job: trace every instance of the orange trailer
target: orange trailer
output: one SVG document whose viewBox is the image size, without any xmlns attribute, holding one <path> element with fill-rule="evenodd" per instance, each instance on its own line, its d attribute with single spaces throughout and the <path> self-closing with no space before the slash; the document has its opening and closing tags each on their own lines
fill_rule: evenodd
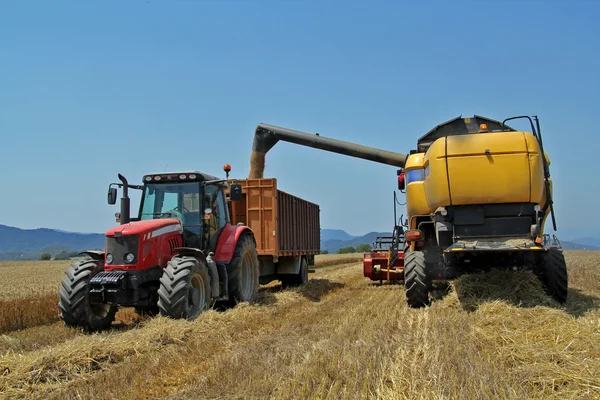
<svg viewBox="0 0 600 400">
<path fill-rule="evenodd" d="M 260 264 L 260 283 L 265 284 L 274 280 L 281 280 L 283 287 L 304 284 L 308 279 L 308 267 L 314 265 L 314 256 L 320 253 L 320 209 L 318 205 L 278 189 L 276 178 L 229 180 L 229 184 L 238 183 L 242 185 L 242 201 L 228 202 L 229 211 L 232 224 L 243 224 L 247 226 L 253 231 L 256 242 L 256 247 Z"/>
</svg>

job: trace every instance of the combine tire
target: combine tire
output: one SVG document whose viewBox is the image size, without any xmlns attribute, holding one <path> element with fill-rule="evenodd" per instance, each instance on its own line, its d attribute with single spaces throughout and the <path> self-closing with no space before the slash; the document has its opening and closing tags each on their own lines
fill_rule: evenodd
<svg viewBox="0 0 600 400">
<path fill-rule="evenodd" d="M 192 256 L 176 256 L 167 263 L 160 280 L 160 286 L 158 290 L 158 306 L 160 314 L 166 316 L 177 319 L 185 319 L 190 320 L 194 319 L 210 306 L 210 299 L 211 289 L 209 276 L 207 266 L 203 262 Z"/>
<path fill-rule="evenodd" d="M 307 261 L 305 257 L 301 257 L 300 268 L 298 274 L 292 275 L 281 275 L 280 278 L 282 284 L 282 288 L 285 289 L 289 287 L 302 286 L 308 282 L 308 266 Z"/>
<path fill-rule="evenodd" d="M 239 302 L 255 302 L 258 295 L 259 280 L 260 274 L 259 263 L 256 248 L 252 237 L 244 233 L 239 239 L 228 269 L 229 285 L 229 305 L 234 305 Z"/>
<path fill-rule="evenodd" d="M 545 288 L 547 294 L 551 296 L 553 299 L 562 304 L 566 303 L 568 291 L 568 277 L 567 268 L 563 253 L 559 250 L 554 248 L 550 248 L 548 253 L 544 254 L 541 261 L 541 280 Z"/>
<path fill-rule="evenodd" d="M 117 309 L 116 306 L 108 304 L 90 304 L 89 299 L 89 282 L 94 275 L 103 271 L 103 265 L 101 261 L 91 260 L 85 260 L 79 262 L 73 263 L 66 272 L 61 284 L 59 292 L 59 302 L 60 316 L 67 327 L 79 327 L 83 328 L 87 331 L 98 331 L 109 328 L 114 320 Z"/>
<path fill-rule="evenodd" d="M 407 252 L 405 259 L 405 268 L 404 272 L 405 278 L 405 287 L 407 303 L 411 307 L 416 308 L 423 307 L 429 304 L 427 281 L 425 254 L 421 251 L 415 251 L 413 252 Z"/>
</svg>

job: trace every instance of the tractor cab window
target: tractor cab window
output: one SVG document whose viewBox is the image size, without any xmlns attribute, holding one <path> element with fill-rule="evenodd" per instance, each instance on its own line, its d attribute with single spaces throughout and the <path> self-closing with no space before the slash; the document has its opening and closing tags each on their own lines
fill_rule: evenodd
<svg viewBox="0 0 600 400">
<path fill-rule="evenodd" d="M 217 205 L 218 209 L 218 224 L 219 228 L 220 228 L 226 225 L 229 218 L 226 198 L 224 192 L 224 190 L 219 190 L 218 193 Z"/>
<path fill-rule="evenodd" d="M 144 189 L 140 219 L 143 220 L 165 218 L 179 218 L 185 225 L 188 221 L 191 223 L 200 223 L 199 212 L 199 205 L 193 211 L 186 207 L 194 197 L 199 198 L 200 184 L 195 182 L 188 182 L 184 183 L 173 183 L 147 184 Z"/>
<path fill-rule="evenodd" d="M 182 222 L 184 233 L 184 246 L 205 250 L 211 246 L 210 240 L 216 231 L 226 225 L 228 216 L 221 185 L 213 184 L 202 185 L 198 182 L 182 182 L 180 183 L 150 183 L 145 186 L 141 205 L 140 220 L 167 218 L 177 218 Z"/>
</svg>

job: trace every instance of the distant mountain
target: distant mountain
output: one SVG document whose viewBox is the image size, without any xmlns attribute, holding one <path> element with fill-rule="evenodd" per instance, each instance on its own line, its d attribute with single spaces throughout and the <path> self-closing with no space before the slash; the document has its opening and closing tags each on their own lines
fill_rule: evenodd
<svg viewBox="0 0 600 400">
<path fill-rule="evenodd" d="M 593 247 L 600 248 L 600 233 L 596 234 L 598 235 L 593 235 L 596 237 L 586 237 L 570 241 L 572 242 L 580 245 Z"/>
<path fill-rule="evenodd" d="M 352 236 L 341 230 L 331 229 L 321 230 L 322 241 L 321 239 L 321 250 L 326 250 L 332 253 L 336 253 L 341 248 L 350 246 L 355 247 L 361 244 L 372 244 L 378 236 L 391 236 L 391 233 L 383 232 L 371 232 L 362 236 Z M 589 238 L 585 238 L 574 241 L 561 241 L 564 250 L 600 250 L 600 239 Z M 322 232 L 328 232 L 325 234 Z"/>
<path fill-rule="evenodd" d="M 321 243 L 321 250 L 327 250 L 331 253 L 336 253 L 338 249 L 350 246 L 355 247 L 361 244 L 366 244 L 371 245 L 375 241 L 378 236 L 391 236 L 391 233 L 383 232 L 371 232 L 362 236 L 352 237 L 348 240 L 338 240 L 340 239 L 322 240 Z"/>
<path fill-rule="evenodd" d="M 70 252 L 88 249 L 103 249 L 105 236 L 102 234 L 90 233 L 92 234 L 73 233 L 44 228 L 34 229 L 21 229 L 4 225 L 0 225 L 0 259 L 37 259 L 41 253 L 47 252 L 54 255 L 64 251 Z"/>
<path fill-rule="evenodd" d="M 581 243 L 576 243 L 568 241 L 561 241 L 562 246 L 564 250 L 600 250 L 600 246 L 594 246 L 588 245 Z"/>
<path fill-rule="evenodd" d="M 342 230 L 336 229 L 321 229 L 321 241 L 338 240 L 344 241 L 349 240 L 356 238 L 357 237 L 353 236 Z"/>
</svg>

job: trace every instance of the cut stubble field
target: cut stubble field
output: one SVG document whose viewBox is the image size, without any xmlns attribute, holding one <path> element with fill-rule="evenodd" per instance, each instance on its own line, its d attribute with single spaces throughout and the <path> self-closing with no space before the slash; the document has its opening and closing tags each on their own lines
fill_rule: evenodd
<svg viewBox="0 0 600 400">
<path fill-rule="evenodd" d="M 68 262 L 0 262 L 0 382 L 2 398 L 74 398 L 131 399 L 162 398 L 182 399 L 205 398 L 263 399 L 268 398 L 379 398 L 383 399 L 514 398 L 600 398 L 600 252 L 566 252 L 569 274 L 569 300 L 563 308 L 544 295 L 538 281 L 526 272 L 499 272 L 463 277 L 456 281 L 450 294 L 425 309 L 408 309 L 401 286 L 375 283 L 363 277 L 359 254 L 317 256 L 316 269 L 305 287 L 283 290 L 277 282 L 262 287 L 257 304 L 241 304 L 225 312 L 212 310 L 190 322 L 158 317 L 140 317 L 130 309 L 121 310 L 111 331 L 88 335 L 64 326 L 58 319 L 56 291 Z"/>
</svg>

